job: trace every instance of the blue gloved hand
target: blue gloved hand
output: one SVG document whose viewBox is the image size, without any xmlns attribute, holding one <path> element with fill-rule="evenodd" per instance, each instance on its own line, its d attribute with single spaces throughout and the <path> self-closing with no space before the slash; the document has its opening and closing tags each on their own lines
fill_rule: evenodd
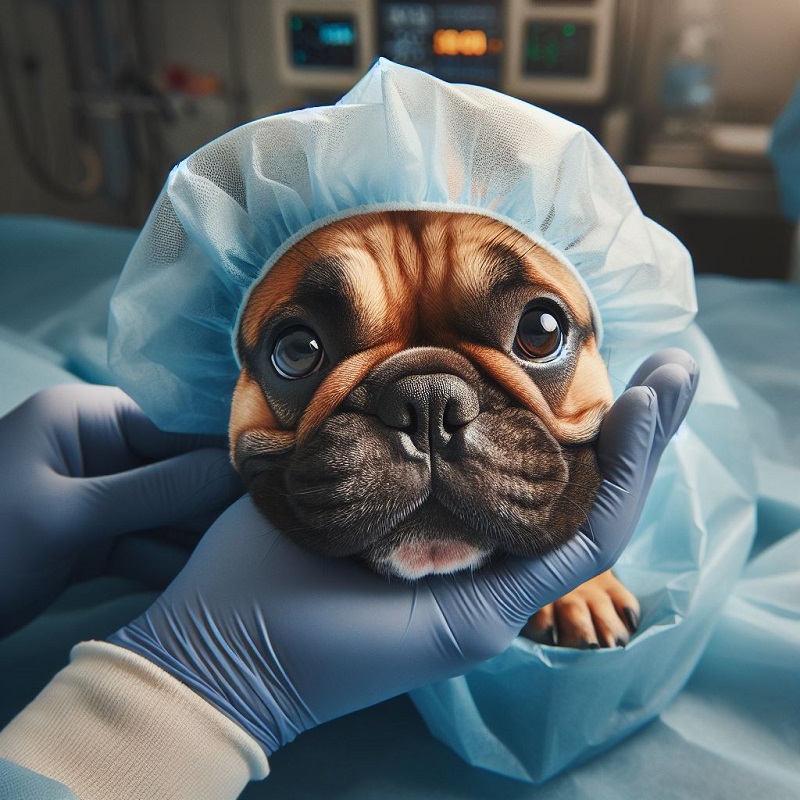
<svg viewBox="0 0 800 800">
<path fill-rule="evenodd" d="M 73 579 L 91 577 L 90 561 L 99 572 L 97 551 L 110 558 L 113 538 L 131 531 L 169 525 L 207 525 L 243 491 L 229 463 L 224 443 L 210 438 L 161 433 L 123 392 L 115 388 L 75 384 L 51 388 L 40 392 L 0 420 L 0 636 L 25 624 L 56 598 Z"/>
<path fill-rule="evenodd" d="M 427 683 L 465 672 L 473 665 L 505 650 L 533 612 L 614 564 L 636 526 L 660 456 L 685 415 L 695 391 L 697 372 L 693 360 L 681 351 L 667 351 L 648 360 L 635 376 L 636 384 L 620 397 L 604 419 L 597 447 L 604 481 L 588 521 L 577 536 L 562 548 L 539 559 L 511 558 L 476 572 L 425 578 L 415 583 L 389 582 L 353 560 L 328 560 L 306 553 L 269 525 L 246 497 L 229 509 L 206 534 L 181 574 L 145 614 L 113 635 L 108 641 L 135 651 L 178 678 L 255 737 L 269 754 L 311 727 Z"/>
</svg>

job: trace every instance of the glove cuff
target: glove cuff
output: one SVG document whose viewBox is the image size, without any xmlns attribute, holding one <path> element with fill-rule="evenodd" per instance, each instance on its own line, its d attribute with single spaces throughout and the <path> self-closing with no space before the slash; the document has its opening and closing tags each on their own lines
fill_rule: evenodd
<svg viewBox="0 0 800 800">
<path fill-rule="evenodd" d="M 58 673 L 40 695 L 0 733 L 0 756 L 65 784 L 84 800 L 151 798 L 236 798 L 249 780 L 263 778 L 270 772 L 267 759 L 258 743 L 241 728 L 169 674 L 133 652 L 105 642 L 86 642 L 73 647 L 70 664 Z"/>
</svg>

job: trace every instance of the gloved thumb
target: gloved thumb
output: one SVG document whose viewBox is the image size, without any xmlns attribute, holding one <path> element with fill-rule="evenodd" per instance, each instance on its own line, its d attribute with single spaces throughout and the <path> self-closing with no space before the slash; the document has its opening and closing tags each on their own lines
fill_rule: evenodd
<svg viewBox="0 0 800 800">
<path fill-rule="evenodd" d="M 597 446 L 598 460 L 603 481 L 589 516 L 577 536 L 562 547 L 537 560 L 509 559 L 498 576 L 497 596 L 504 598 L 505 618 L 514 624 L 521 624 L 540 607 L 549 603 L 613 565 L 632 536 L 640 517 L 662 453 L 686 415 L 697 386 L 698 371 L 696 363 L 686 352 L 673 349 L 662 351 L 646 361 L 632 379 L 631 385 L 614 404 L 603 421 Z"/>
<path fill-rule="evenodd" d="M 494 597 L 503 622 L 517 632 L 532 614 L 613 565 L 632 535 L 638 520 L 641 493 L 645 490 L 645 468 L 651 455 L 657 423 L 659 403 L 655 392 L 647 387 L 631 387 L 619 398 L 605 418 L 598 447 L 604 478 L 588 518 L 576 536 L 557 549 L 536 558 L 513 557 L 488 570 L 475 574 L 474 583 L 490 582 L 481 589 Z"/>
<path fill-rule="evenodd" d="M 95 538 L 111 537 L 137 530 L 167 526 L 181 519 L 207 514 L 220 513 L 244 493 L 239 477 L 230 464 L 227 452 L 216 448 L 206 448 L 185 453 L 140 467 L 115 474 L 90 478 L 63 478 L 70 481 L 79 481 L 83 484 L 78 492 L 64 493 L 75 506 L 71 511 L 82 516 L 85 535 Z"/>
</svg>

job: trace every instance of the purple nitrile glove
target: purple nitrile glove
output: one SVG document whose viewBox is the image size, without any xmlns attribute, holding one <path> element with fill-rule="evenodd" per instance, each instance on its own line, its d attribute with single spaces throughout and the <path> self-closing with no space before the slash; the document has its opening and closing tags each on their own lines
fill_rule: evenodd
<svg viewBox="0 0 800 800">
<path fill-rule="evenodd" d="M 108 641 L 140 654 L 185 683 L 256 738 L 269 755 L 304 730 L 427 683 L 466 672 L 477 663 L 503 651 L 535 611 L 612 566 L 635 530 L 661 454 L 686 414 L 696 387 L 697 367 L 685 352 L 672 350 L 653 355 L 635 374 L 633 384 L 612 406 L 603 423 L 596 447 L 603 481 L 591 513 L 577 536 L 563 547 L 540 558 L 510 558 L 477 571 L 424 578 L 414 583 L 389 582 L 355 561 L 325 559 L 303 551 L 270 525 L 244 497 L 212 526 L 177 579 L 142 616 L 113 635 Z"/>
<path fill-rule="evenodd" d="M 243 492 L 219 439 L 163 433 L 154 426 L 130 398 L 117 388 L 72 384 L 42 390 L 0 420 L 0 636 L 25 624 L 56 598 L 76 576 L 87 577 L 86 561 L 93 561 L 93 551 L 106 548 L 115 537 L 133 531 L 182 523 L 209 523 Z"/>
</svg>

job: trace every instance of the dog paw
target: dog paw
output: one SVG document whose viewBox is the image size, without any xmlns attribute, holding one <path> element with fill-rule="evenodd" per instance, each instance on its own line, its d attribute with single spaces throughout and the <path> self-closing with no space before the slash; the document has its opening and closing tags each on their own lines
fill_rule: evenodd
<svg viewBox="0 0 800 800">
<path fill-rule="evenodd" d="M 585 649 L 625 646 L 638 627 L 640 615 L 640 607 L 637 600 L 611 572 L 607 571 L 537 612 L 529 621 L 521 634 L 538 643 Z"/>
</svg>

